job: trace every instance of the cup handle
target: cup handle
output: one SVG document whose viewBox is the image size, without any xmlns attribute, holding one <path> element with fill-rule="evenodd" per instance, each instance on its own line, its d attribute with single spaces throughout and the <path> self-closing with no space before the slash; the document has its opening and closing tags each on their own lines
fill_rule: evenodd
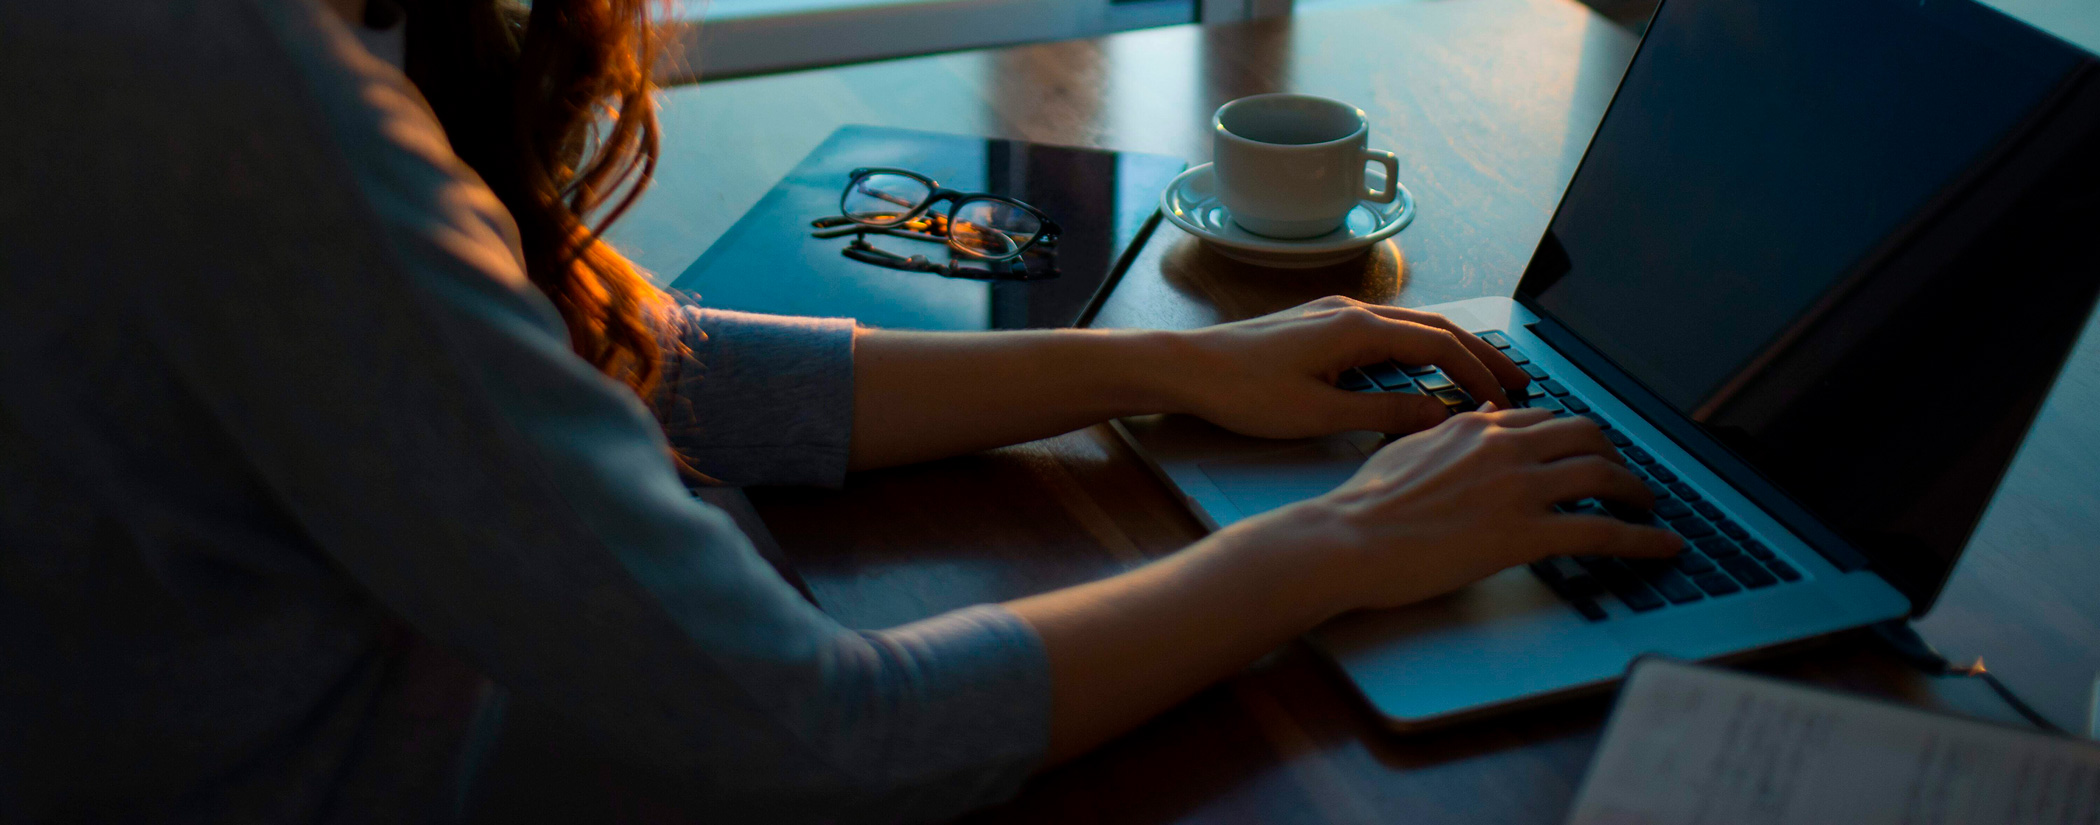
<svg viewBox="0 0 2100 825">
<path fill-rule="evenodd" d="M 1397 179 L 1397 156 L 1390 151 L 1376 150 L 1364 150 L 1363 162 L 1377 162 L 1383 166 L 1386 174 L 1386 185 L 1382 192 L 1370 190 L 1366 185 L 1363 195 L 1364 199 L 1381 204 L 1391 203 L 1396 199 L 1399 186 Z"/>
</svg>

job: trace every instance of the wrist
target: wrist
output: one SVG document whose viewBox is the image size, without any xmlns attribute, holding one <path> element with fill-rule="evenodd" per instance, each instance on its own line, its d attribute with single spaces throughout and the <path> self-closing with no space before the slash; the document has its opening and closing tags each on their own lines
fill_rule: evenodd
<svg viewBox="0 0 2100 825">
<path fill-rule="evenodd" d="M 1204 377 L 1215 373 L 1204 364 L 1205 352 L 1194 340 L 1192 332 L 1165 330 L 1127 330 L 1114 333 L 1120 337 L 1120 346 L 1114 367 L 1123 371 L 1130 396 L 1142 407 L 1136 414 L 1172 413 L 1191 414 L 1201 411 L 1200 390 Z"/>
<path fill-rule="evenodd" d="M 1259 608 L 1281 617 L 1290 617 L 1307 629 L 1362 606 L 1351 549 L 1356 546 L 1345 534 L 1341 521 L 1322 508 L 1321 500 L 1314 499 L 1247 519 L 1213 535 L 1219 553 L 1229 559 L 1228 563 L 1260 582 L 1266 601 Z"/>
</svg>

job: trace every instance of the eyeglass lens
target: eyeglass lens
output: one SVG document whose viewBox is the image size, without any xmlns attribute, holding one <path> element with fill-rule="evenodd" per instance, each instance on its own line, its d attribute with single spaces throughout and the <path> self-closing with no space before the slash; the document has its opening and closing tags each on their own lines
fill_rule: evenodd
<svg viewBox="0 0 2100 825">
<path fill-rule="evenodd" d="M 924 182 L 907 176 L 878 172 L 862 176 L 851 182 L 842 200 L 842 212 L 854 221 L 873 226 L 887 226 L 902 222 L 931 196 L 933 190 Z"/>
<path fill-rule="evenodd" d="M 968 252 L 990 258 L 1002 258 L 1015 255 L 1042 231 L 1042 223 L 1035 215 L 1008 202 L 986 199 L 969 199 L 961 202 L 955 209 L 949 230 L 951 241 Z"/>
</svg>

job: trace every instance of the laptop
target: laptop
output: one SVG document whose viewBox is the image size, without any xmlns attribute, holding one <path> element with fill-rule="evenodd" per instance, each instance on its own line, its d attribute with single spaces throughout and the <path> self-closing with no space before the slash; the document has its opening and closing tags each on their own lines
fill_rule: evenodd
<svg viewBox="0 0 2100 825">
<path fill-rule="evenodd" d="M 1395 729 L 1430 727 L 1611 686 L 1642 653 L 1696 660 L 1734 659 L 1930 609 L 2100 295 L 2100 78 L 2092 55 L 1969 0 L 1671 0 L 1661 6 L 1513 295 L 1432 306 L 1507 353 L 1534 377 L 1529 404 L 1596 420 L 1658 497 L 1650 519 L 1683 534 L 1691 548 L 1674 560 L 1552 558 L 1412 607 L 1344 616 L 1309 635 Z M 1243 438 L 1183 416 L 1118 421 L 1123 434 L 1212 528 L 1328 492 L 1386 440 L 1374 432 L 1287 443 Z M 1339 385 L 1352 391 L 1430 394 L 1458 411 L 1474 404 L 1435 368 L 1384 362 L 1345 373 Z"/>
</svg>

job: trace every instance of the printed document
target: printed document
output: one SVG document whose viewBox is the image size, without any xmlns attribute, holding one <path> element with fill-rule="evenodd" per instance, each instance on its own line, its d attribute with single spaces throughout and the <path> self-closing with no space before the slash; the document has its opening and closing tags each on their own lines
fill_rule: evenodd
<svg viewBox="0 0 2100 825">
<path fill-rule="evenodd" d="M 1847 823 L 1901 825 L 2100 823 L 2100 747 L 2091 742 L 1950 716 L 1714 668 L 1653 659 L 1640 662 L 1629 677 L 1569 820 L 1572 825 L 1698 825 L 1728 823 Z"/>
</svg>

